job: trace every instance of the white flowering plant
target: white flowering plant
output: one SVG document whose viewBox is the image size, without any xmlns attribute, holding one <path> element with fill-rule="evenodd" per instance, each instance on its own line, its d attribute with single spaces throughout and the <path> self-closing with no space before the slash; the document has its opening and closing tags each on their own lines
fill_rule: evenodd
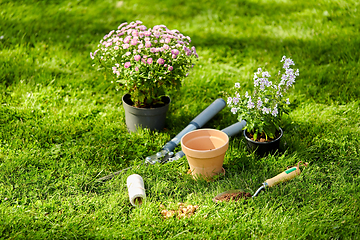
<svg viewBox="0 0 360 240">
<path fill-rule="evenodd" d="M 193 66 L 194 62 L 198 55 L 194 46 L 190 47 L 191 38 L 182 34 L 177 30 L 170 30 L 164 25 L 158 25 L 148 29 L 141 21 L 128 23 L 122 23 L 117 30 L 112 30 L 101 39 L 96 50 L 90 53 L 90 57 L 95 61 L 94 66 L 100 70 L 104 70 L 110 73 L 112 82 L 119 83 L 122 89 L 128 92 L 135 107 L 150 107 L 160 102 L 162 97 L 171 90 L 178 89 L 181 85 L 183 79 L 188 75 L 189 71 Z"/>
<path fill-rule="evenodd" d="M 276 138 L 279 133 L 279 128 L 281 117 L 284 113 L 288 113 L 287 109 L 290 102 L 286 95 L 295 82 L 296 77 L 299 76 L 299 69 L 295 70 L 290 66 L 295 65 L 292 59 L 283 56 L 281 60 L 283 63 L 282 70 L 277 73 L 274 80 L 271 80 L 271 75 L 267 72 L 260 68 L 254 74 L 254 89 L 252 94 L 249 94 L 246 90 L 244 97 L 241 97 L 237 90 L 241 87 L 239 83 L 235 83 L 235 91 L 234 96 L 228 97 L 227 102 L 233 114 L 237 114 L 239 121 L 244 120 L 247 122 L 245 128 L 255 141 L 259 140 L 261 138 L 265 139 L 266 142 Z"/>
</svg>

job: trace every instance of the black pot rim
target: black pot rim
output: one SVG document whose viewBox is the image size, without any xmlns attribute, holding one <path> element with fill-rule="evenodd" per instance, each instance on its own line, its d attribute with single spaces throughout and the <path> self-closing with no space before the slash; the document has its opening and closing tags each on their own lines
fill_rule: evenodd
<svg viewBox="0 0 360 240">
<path fill-rule="evenodd" d="M 128 103 L 130 102 L 126 101 L 131 98 L 131 95 L 128 93 L 127 93 L 123 95 L 122 100 L 123 104 L 124 104 L 128 105 L 126 106 L 133 109 L 158 109 L 167 108 L 171 101 L 171 98 L 168 96 L 164 96 L 162 97 L 167 99 L 167 100 L 164 105 L 164 106 L 153 108 L 141 108 L 135 107 L 132 105 Z"/>
<path fill-rule="evenodd" d="M 247 137 L 246 132 L 248 130 L 244 129 L 246 130 L 243 130 L 243 134 L 247 141 L 257 144 L 262 145 L 266 145 L 272 143 L 273 143 L 280 140 L 280 139 L 283 135 L 283 131 L 280 127 L 279 129 L 281 133 L 279 137 L 272 141 L 268 142 L 260 142 L 252 140 L 251 139 Z"/>
</svg>

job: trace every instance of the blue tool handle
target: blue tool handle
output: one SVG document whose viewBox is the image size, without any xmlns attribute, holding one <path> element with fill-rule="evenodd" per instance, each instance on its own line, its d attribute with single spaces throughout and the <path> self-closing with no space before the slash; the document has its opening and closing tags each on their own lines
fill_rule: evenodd
<svg viewBox="0 0 360 240">
<path fill-rule="evenodd" d="M 221 98 L 217 99 L 189 123 L 187 127 L 186 127 L 170 141 L 164 145 L 163 149 L 168 151 L 170 152 L 174 150 L 176 146 L 180 143 L 182 137 L 187 133 L 196 129 L 200 128 L 205 125 L 205 123 L 209 121 L 212 118 L 226 106 L 226 102 Z"/>
<path fill-rule="evenodd" d="M 193 124 L 199 128 L 203 127 L 208 121 L 212 118 L 226 106 L 226 102 L 221 98 L 217 99 L 209 106 L 189 123 L 192 124 Z"/>
<path fill-rule="evenodd" d="M 246 125 L 246 121 L 242 120 L 241 122 L 238 122 L 222 130 L 221 131 L 227 134 L 229 137 L 234 136 L 240 132 L 245 126 Z"/>
<path fill-rule="evenodd" d="M 179 159 L 185 156 L 185 153 L 182 151 L 180 151 L 175 154 L 176 159 Z"/>
</svg>

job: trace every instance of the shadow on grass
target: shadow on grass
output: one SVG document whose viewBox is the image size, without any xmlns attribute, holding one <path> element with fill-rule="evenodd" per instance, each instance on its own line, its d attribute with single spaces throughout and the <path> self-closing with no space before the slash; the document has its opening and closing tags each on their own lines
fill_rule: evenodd
<svg viewBox="0 0 360 240">
<path fill-rule="evenodd" d="M 313 34 L 308 40 L 294 37 L 285 39 L 281 36 L 276 36 L 257 35 L 245 36 L 241 34 L 228 32 L 209 32 L 206 28 L 203 32 L 198 29 L 192 34 L 193 43 L 200 49 L 207 49 L 213 52 L 210 56 L 217 62 L 225 62 L 232 61 L 234 65 L 246 63 L 250 58 L 263 60 L 264 56 L 279 59 L 284 54 L 291 55 L 301 70 L 301 80 L 298 81 L 297 86 L 299 93 L 311 98 L 319 98 L 321 102 L 333 101 L 348 102 L 360 95 L 360 90 L 356 87 L 359 82 L 353 80 L 359 77 L 359 71 L 356 65 L 360 58 L 357 48 L 360 44 L 360 37 L 354 32 L 349 32 L 343 36 L 338 32 L 330 32 L 326 34 Z M 55 2 L 51 1 L 44 4 L 37 3 L 37 9 L 41 13 L 35 18 L 28 18 L 14 17 L 2 20 L 2 27 L 10 31 L 0 43 L 3 48 L 12 48 L 18 44 L 34 48 L 53 48 L 70 50 L 72 54 L 80 54 L 85 57 L 91 51 L 102 35 L 108 32 L 120 23 L 131 19 L 134 15 L 133 9 L 124 15 L 125 9 L 110 8 L 106 4 L 86 3 L 70 5 L 54 5 Z M 315 4 L 299 5 L 295 3 L 257 3 L 245 1 L 235 1 L 217 2 L 214 6 L 206 2 L 200 6 L 196 4 L 182 2 L 174 3 L 167 1 L 160 3 L 154 2 L 147 11 L 152 12 L 152 8 L 159 7 L 165 13 L 179 13 L 172 8 L 179 6 L 186 10 L 197 9 L 198 13 L 193 11 L 186 13 L 185 18 L 191 18 L 195 15 L 209 18 L 209 25 L 219 22 L 219 29 L 226 28 L 228 20 L 225 14 L 221 12 L 208 15 L 216 8 L 229 11 L 233 14 L 251 19 L 261 15 L 265 16 L 275 22 L 284 19 L 280 12 L 293 12 L 310 10 L 316 8 Z M 9 60 L 3 63 L 6 69 L 0 80 L 8 85 L 18 81 L 26 75 L 38 76 L 36 72 L 28 69 L 34 68 L 34 64 L 25 63 L 26 54 L 15 61 Z M 60 78 L 72 78 L 71 74 L 50 68 L 42 68 L 43 74 L 49 76 L 49 80 L 55 77 Z M 235 29 L 229 25 L 230 31 L 239 31 L 246 26 L 242 25 Z M 354 28 L 350 15 L 345 19 L 350 19 L 346 26 Z M 323 21 L 333 21 L 338 18 L 334 17 L 324 17 Z M 302 69 L 304 65 L 313 67 L 310 69 Z M 5 66 L 17 65 L 17 68 L 9 68 Z M 101 19 L 100 16 L 106 16 L 108 20 Z M 85 62 L 91 65 L 89 57 Z M 266 10 L 266 15 L 260 13 Z"/>
</svg>

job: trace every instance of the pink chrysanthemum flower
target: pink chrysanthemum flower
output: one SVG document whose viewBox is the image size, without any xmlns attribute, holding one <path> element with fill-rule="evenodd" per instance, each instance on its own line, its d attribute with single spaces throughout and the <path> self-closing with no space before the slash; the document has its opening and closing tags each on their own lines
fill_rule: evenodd
<svg viewBox="0 0 360 240">
<path fill-rule="evenodd" d="M 137 38 L 133 38 L 130 43 L 132 45 L 136 45 L 138 43 L 138 39 Z"/>
<path fill-rule="evenodd" d="M 139 61 L 141 58 L 141 56 L 139 55 L 135 55 L 134 58 L 135 61 Z"/>
<path fill-rule="evenodd" d="M 124 65 L 125 68 L 129 68 L 131 65 L 131 63 L 130 62 L 126 62 Z"/>
<path fill-rule="evenodd" d="M 149 41 L 145 42 L 145 46 L 146 48 L 150 48 L 152 44 L 150 43 L 152 42 Z"/>
<path fill-rule="evenodd" d="M 158 64 L 163 65 L 165 63 L 164 59 L 160 58 L 157 60 L 157 62 Z"/>
</svg>

